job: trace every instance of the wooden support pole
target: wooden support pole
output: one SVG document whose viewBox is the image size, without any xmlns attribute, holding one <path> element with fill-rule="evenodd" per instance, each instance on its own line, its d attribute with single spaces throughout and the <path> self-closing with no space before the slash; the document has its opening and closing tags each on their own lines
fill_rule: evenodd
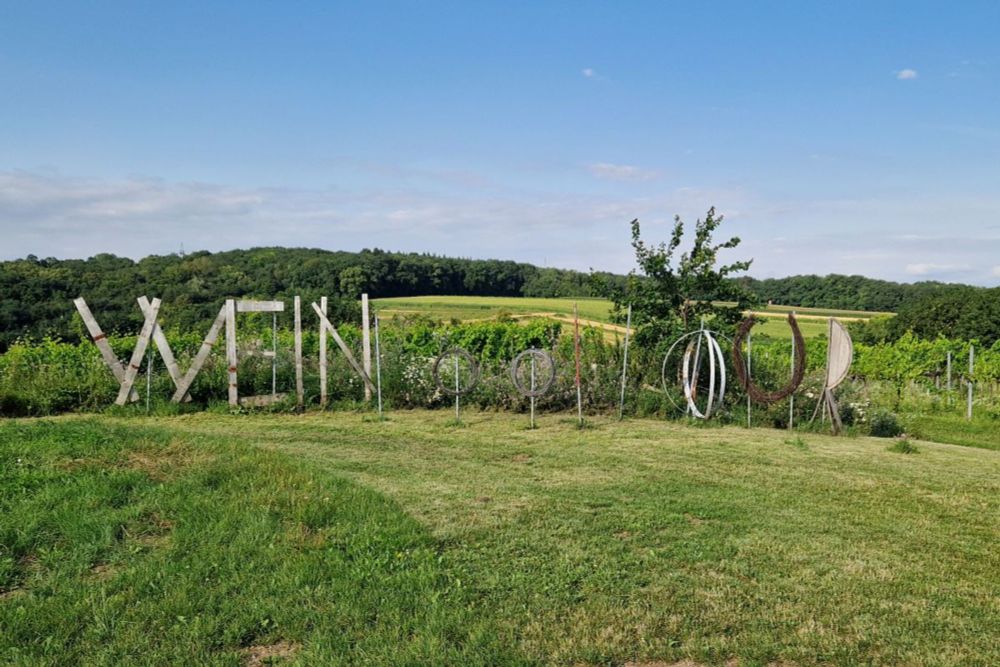
<svg viewBox="0 0 1000 667">
<path fill-rule="evenodd" d="M 301 301 L 299 296 L 294 296 L 294 343 L 296 388 L 297 406 L 301 409 L 304 403 L 303 368 L 302 363 L 302 340 L 301 317 Z"/>
<path fill-rule="evenodd" d="M 227 319 L 227 307 L 224 303 L 215 320 L 211 326 L 200 348 L 187 372 L 177 385 L 177 388 L 171 400 L 175 402 L 180 402 L 186 398 L 189 398 L 188 393 L 191 385 L 207 359 Z"/>
<path fill-rule="evenodd" d="M 582 407 L 582 396 L 580 360 L 580 338 L 579 329 L 578 306 L 574 302 L 574 345 L 575 367 L 575 379 L 577 399 L 578 417 L 578 424 L 582 426 L 583 422 Z"/>
<path fill-rule="evenodd" d="M 176 387 L 179 386 L 183 378 L 175 359 L 168 341 L 157 321 L 154 325 L 153 334 L 153 340 L 158 350 L 170 377 Z M 137 300 L 144 315 L 148 314 L 150 308 L 150 304 L 146 296 L 141 296 Z M 185 396 L 185 400 L 189 401 L 190 397 Z"/>
<path fill-rule="evenodd" d="M 362 322 L 362 363 L 365 374 L 371 378 L 371 348 L 370 327 L 369 302 L 367 293 L 361 294 Z M 365 401 L 368 402 L 372 399 L 372 389 L 367 385 L 365 385 L 364 392 Z"/>
<path fill-rule="evenodd" d="M 319 362 L 320 384 L 320 404 L 321 408 L 326 408 L 328 397 L 328 378 L 327 341 L 327 331 L 321 324 L 319 330 Z M 328 297 L 322 296 L 320 303 L 320 309 L 324 315 L 328 315 Z"/>
<path fill-rule="evenodd" d="M 973 387 L 974 383 L 973 379 L 974 371 L 974 347 L 970 342 L 969 355 L 969 375 L 967 383 L 967 412 L 966 417 L 971 422 L 973 414 Z"/>
<path fill-rule="evenodd" d="M 81 316 L 92 340 L 100 352 L 105 363 L 110 369 L 120 386 L 124 379 L 125 372 L 123 365 L 115 354 L 107 340 L 106 335 L 101 329 L 83 297 L 79 297 L 73 302 Z M 139 394 L 133 389 L 129 395 L 129 400 L 133 402 L 139 400 Z"/>
<path fill-rule="evenodd" d="M 124 375 L 115 404 L 124 405 L 129 401 L 134 382 L 153 331 L 161 302 L 159 298 L 154 298 L 149 309 L 145 314 L 145 319 L 130 360 L 124 371 Z"/>
<path fill-rule="evenodd" d="M 374 390 L 375 388 L 369 376 L 364 372 L 363 367 L 359 364 L 350 350 L 337 331 L 322 312 L 317 304 L 314 301 L 311 305 L 319 318 L 322 326 L 326 328 L 328 332 L 340 349 L 351 366 L 359 376 L 368 388 Z"/>
<path fill-rule="evenodd" d="M 619 411 L 619 420 L 623 419 L 626 386 L 629 342 L 631 323 L 632 307 L 630 303 L 627 312 L 626 330 L 625 335 L 623 353 L 623 362 Z"/>
<path fill-rule="evenodd" d="M 239 406 L 237 367 L 238 362 L 236 334 L 236 308 L 234 299 L 227 299 L 225 303 L 226 323 L 226 355 L 228 374 L 228 400 L 230 407 L 234 408 Z"/>
</svg>

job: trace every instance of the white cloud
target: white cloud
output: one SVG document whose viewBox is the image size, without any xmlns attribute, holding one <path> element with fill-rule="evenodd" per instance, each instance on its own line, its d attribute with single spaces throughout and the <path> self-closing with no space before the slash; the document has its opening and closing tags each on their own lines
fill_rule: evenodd
<svg viewBox="0 0 1000 667">
<path fill-rule="evenodd" d="M 1000 278 L 1000 265 L 998 265 L 993 267 L 991 272 L 991 276 L 994 277 Z"/>
<path fill-rule="evenodd" d="M 618 181 L 650 181 L 658 178 L 662 175 L 658 171 L 647 169 L 632 165 L 622 165 L 603 162 L 587 164 L 588 171 L 597 178 L 605 180 Z"/>
<path fill-rule="evenodd" d="M 958 267 L 948 264 L 926 263 L 913 263 L 906 265 L 905 272 L 910 275 L 919 276 L 923 276 L 955 271 Z"/>
<path fill-rule="evenodd" d="M 916 70 L 907 68 L 896 72 L 896 78 L 899 80 L 913 80 L 918 78 L 918 73 Z"/>
<path fill-rule="evenodd" d="M 593 78 L 597 76 L 597 72 L 591 68 L 584 68 L 581 72 L 585 78 Z"/>
</svg>

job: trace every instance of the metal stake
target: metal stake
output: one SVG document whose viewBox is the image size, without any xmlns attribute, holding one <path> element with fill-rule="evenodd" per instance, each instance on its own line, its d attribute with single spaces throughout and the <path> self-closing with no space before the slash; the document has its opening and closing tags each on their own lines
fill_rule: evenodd
<svg viewBox="0 0 1000 667">
<path fill-rule="evenodd" d="M 627 317 L 623 357 L 623 364 L 621 386 L 619 414 L 619 420 L 623 419 L 624 402 L 625 398 L 629 340 L 631 320 L 632 308 L 630 303 L 627 312 Z"/>
<path fill-rule="evenodd" d="M 272 397 L 276 397 L 276 376 L 277 356 L 276 352 L 277 348 L 277 313 L 273 311 L 272 316 Z"/>
<path fill-rule="evenodd" d="M 151 389 L 151 383 L 153 359 L 153 350 L 151 345 L 148 350 L 147 369 L 146 405 L 146 414 L 148 415 L 150 411 Z"/>
<path fill-rule="evenodd" d="M 583 423 L 582 410 L 582 397 L 580 367 L 580 346 L 579 329 L 578 306 L 574 302 L 574 341 L 575 363 L 575 377 L 577 397 L 578 415 L 578 422 L 581 427 Z"/>
<path fill-rule="evenodd" d="M 536 384 L 535 381 L 535 360 L 534 355 L 531 355 L 530 365 L 531 377 L 531 381 L 530 383 L 532 394 L 530 398 L 530 426 L 533 430 L 535 427 L 535 398 L 534 393 Z"/>
<path fill-rule="evenodd" d="M 376 375 L 377 397 L 378 414 L 381 420 L 383 415 L 382 396 L 381 390 L 380 351 L 379 324 L 379 317 L 375 313 L 374 320 L 375 346 L 376 366 Z"/>
<path fill-rule="evenodd" d="M 752 331 L 747 331 L 747 354 L 746 358 L 747 370 L 747 377 L 751 378 L 751 361 L 752 357 L 751 352 Z M 747 394 L 747 427 L 751 429 L 751 398 L 749 392 Z"/>
<path fill-rule="evenodd" d="M 789 398 L 789 416 L 788 429 L 793 430 L 794 414 L 794 391 Z M 795 363 L 795 339 L 793 335 L 791 342 L 791 357 L 790 355 L 791 364 L 790 368 L 794 373 Z M 792 310 L 792 318 L 796 313 Z"/>
<path fill-rule="evenodd" d="M 972 344 L 970 344 L 969 353 L 969 377 L 967 383 L 967 412 L 966 416 L 967 420 L 971 421 L 973 412 L 973 393 L 974 353 L 974 348 Z"/>
<path fill-rule="evenodd" d="M 460 420 L 459 408 L 460 397 L 459 393 L 460 389 L 459 374 L 458 356 L 457 353 L 454 357 L 455 387 L 455 400 L 456 422 Z"/>
</svg>

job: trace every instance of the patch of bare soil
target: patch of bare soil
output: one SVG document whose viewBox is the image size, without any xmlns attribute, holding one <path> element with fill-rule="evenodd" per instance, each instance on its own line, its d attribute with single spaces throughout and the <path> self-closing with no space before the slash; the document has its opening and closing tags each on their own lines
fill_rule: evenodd
<svg viewBox="0 0 1000 667">
<path fill-rule="evenodd" d="M 512 456 L 512 461 L 516 463 L 525 463 L 530 462 L 532 458 L 530 454 L 524 453 L 520 453 Z"/>
<path fill-rule="evenodd" d="M 243 664 L 247 667 L 262 667 L 265 665 L 270 665 L 279 664 L 292 658 L 300 648 L 300 645 L 286 641 L 282 641 L 269 645 L 265 645 L 251 646 L 244 650 L 244 659 Z"/>
</svg>

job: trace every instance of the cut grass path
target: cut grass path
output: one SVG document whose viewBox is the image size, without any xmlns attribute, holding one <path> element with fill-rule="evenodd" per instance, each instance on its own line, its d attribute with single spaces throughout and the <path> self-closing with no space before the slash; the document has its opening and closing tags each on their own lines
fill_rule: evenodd
<svg viewBox="0 0 1000 667">
<path fill-rule="evenodd" d="M 33 470 L 64 470 L 52 489 L 43 478 L 12 487 L 5 467 L 5 508 L 42 522 L 53 498 L 70 499 L 80 472 L 65 469 L 65 460 L 82 457 L 98 480 L 109 469 L 133 475 L 135 492 L 114 503 L 95 497 L 76 504 L 77 517 L 100 524 L 104 512 L 126 512 L 109 522 L 130 525 L 154 510 L 158 521 L 170 523 L 172 539 L 133 550 L 111 530 L 96 547 L 82 548 L 93 536 L 12 528 L 1 519 L 2 537 L 37 551 L 18 554 L 4 585 L 18 588 L 0 598 L 0 656 L 109 664 L 162 655 L 162 662 L 238 662 L 251 645 L 290 645 L 302 663 L 620 664 L 632 660 L 690 660 L 707 664 L 995 664 L 1000 663 L 1000 520 L 1000 452 L 920 442 L 912 455 L 889 451 L 889 441 L 729 428 L 694 428 L 670 422 L 595 420 L 583 431 L 561 416 L 542 416 L 538 430 L 526 430 L 524 415 L 472 413 L 461 427 L 450 425 L 448 412 L 395 412 L 388 422 L 365 421 L 355 413 L 238 417 L 205 414 L 149 419 L 61 419 L 0 425 L 3 456 L 29 457 Z M 185 454 L 152 476 L 129 465 L 131 451 L 155 461 L 163 447 Z M 95 580 L 93 566 L 106 561 L 116 565 L 114 577 Z M 57 445 L 57 441 L 96 439 L 101 446 Z"/>
</svg>

